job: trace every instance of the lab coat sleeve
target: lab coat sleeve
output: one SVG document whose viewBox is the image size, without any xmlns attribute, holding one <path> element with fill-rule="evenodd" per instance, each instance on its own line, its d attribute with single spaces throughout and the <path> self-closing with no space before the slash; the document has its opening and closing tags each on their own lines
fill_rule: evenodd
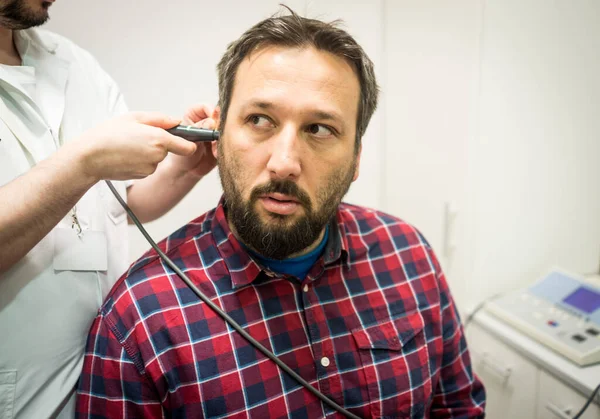
<svg viewBox="0 0 600 419">
<path fill-rule="evenodd" d="M 98 77 L 102 78 L 103 82 L 106 86 L 106 103 L 108 107 L 109 116 L 118 116 L 126 113 L 128 110 L 124 97 L 115 81 L 103 70 L 99 64 L 96 65 L 99 72 Z M 122 182 L 127 189 L 134 184 L 134 180 L 127 180 Z"/>
<path fill-rule="evenodd" d="M 71 40 L 52 32 L 37 27 L 34 31 L 36 36 L 41 40 L 47 40 L 52 43 L 56 43 L 62 51 L 62 55 L 68 58 L 72 65 L 77 65 L 80 71 L 84 72 L 89 78 L 90 83 L 94 86 L 98 94 L 99 101 L 98 106 L 102 106 L 103 110 L 102 114 L 109 118 L 123 114 L 127 112 L 128 108 L 123 96 L 116 82 L 103 68 L 94 56 L 88 51 L 80 47 Z"/>
<path fill-rule="evenodd" d="M 87 63 L 86 67 L 88 68 L 95 83 L 103 92 L 104 106 L 106 106 L 106 114 L 110 117 L 118 116 L 127 112 L 128 108 L 125 100 L 116 81 L 106 72 L 92 54 L 85 50 L 80 49 L 80 53 L 84 56 Z"/>
<path fill-rule="evenodd" d="M 128 110 L 124 97 L 115 81 L 106 73 L 101 69 L 100 70 L 104 75 L 108 89 L 107 87 L 107 102 L 109 111 L 112 116 L 116 116 L 121 115 L 127 112 Z"/>
<path fill-rule="evenodd" d="M 109 118 L 119 116 L 128 112 L 128 107 L 124 97 L 116 81 L 105 71 L 92 54 L 85 50 L 75 46 L 86 62 L 85 67 L 89 69 L 90 75 L 99 89 L 101 88 L 103 103 L 106 109 L 106 114 Z M 133 180 L 122 181 L 127 188 L 133 185 Z"/>
</svg>

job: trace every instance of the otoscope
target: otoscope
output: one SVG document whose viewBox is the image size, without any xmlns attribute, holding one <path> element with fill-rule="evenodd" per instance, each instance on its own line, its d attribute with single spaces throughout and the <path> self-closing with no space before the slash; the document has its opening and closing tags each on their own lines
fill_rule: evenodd
<svg viewBox="0 0 600 419">
<path fill-rule="evenodd" d="M 183 125 L 178 125 L 178 126 L 165 130 L 173 135 L 177 136 L 192 142 L 200 142 L 215 141 L 220 138 L 220 133 L 219 131 Z"/>
</svg>

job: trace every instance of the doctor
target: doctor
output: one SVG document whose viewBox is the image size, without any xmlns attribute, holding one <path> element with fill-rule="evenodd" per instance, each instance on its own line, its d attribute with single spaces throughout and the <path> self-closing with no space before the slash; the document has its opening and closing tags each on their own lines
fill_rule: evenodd
<svg viewBox="0 0 600 419">
<path fill-rule="evenodd" d="M 85 339 L 98 307 L 116 279 L 127 267 L 127 217 L 102 180 L 107 179 L 124 181 L 115 184 L 142 221 L 150 221 L 164 214 L 216 165 L 211 152 L 167 133 L 163 130 L 177 125 L 181 120 L 154 113 L 127 113 L 126 105 L 115 83 L 100 67 L 90 54 L 60 36 L 33 28 L 45 22 L 52 2 L 39 0 L 0 0 L 0 418 L 73 417 L 72 394 L 81 371 Z M 212 128 L 217 117 L 209 106 L 199 106 L 189 110 L 182 122 Z M 132 185 L 129 179 L 143 179 Z"/>
</svg>

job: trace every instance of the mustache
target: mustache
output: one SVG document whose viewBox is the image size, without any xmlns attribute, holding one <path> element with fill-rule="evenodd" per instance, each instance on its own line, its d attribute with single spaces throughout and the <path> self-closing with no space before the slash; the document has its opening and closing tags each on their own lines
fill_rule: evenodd
<svg viewBox="0 0 600 419">
<path fill-rule="evenodd" d="M 293 197 L 308 210 L 312 210 L 312 204 L 310 198 L 307 193 L 300 188 L 297 184 L 289 180 L 284 180 L 280 181 L 272 181 L 266 184 L 255 187 L 252 192 L 250 198 L 250 202 L 254 202 L 263 195 L 273 193 L 279 193 Z"/>
</svg>

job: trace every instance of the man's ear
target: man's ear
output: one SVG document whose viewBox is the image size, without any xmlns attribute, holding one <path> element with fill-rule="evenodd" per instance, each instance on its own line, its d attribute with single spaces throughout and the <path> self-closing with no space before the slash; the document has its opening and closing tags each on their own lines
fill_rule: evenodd
<svg viewBox="0 0 600 419">
<path fill-rule="evenodd" d="M 214 109 L 212 117 L 212 119 L 216 121 L 215 131 L 216 130 L 220 130 L 220 122 L 221 110 L 220 106 L 217 105 Z M 218 159 L 218 142 L 214 140 L 211 144 L 213 156 Z M 218 140 L 221 141 L 221 139 Z"/>
<path fill-rule="evenodd" d="M 220 116 L 221 112 L 220 106 L 217 105 L 214 109 L 213 113 L 211 116 L 211 118 L 215 120 L 217 124 L 216 125 L 216 129 L 219 129 L 220 120 Z"/>
<path fill-rule="evenodd" d="M 359 144 L 359 149 L 357 153 L 356 159 L 356 163 L 355 172 L 352 180 L 353 182 L 356 181 L 359 175 L 360 163 L 362 148 L 362 141 L 360 145 Z"/>
<path fill-rule="evenodd" d="M 212 153 L 215 159 L 218 159 L 218 142 L 222 140 L 220 139 L 217 141 L 212 141 L 211 144 Z"/>
<path fill-rule="evenodd" d="M 220 130 L 220 125 L 221 121 L 220 120 L 221 110 L 220 106 L 217 105 L 214 109 L 213 113 L 211 116 L 214 121 L 216 121 L 215 130 Z M 213 156 L 216 158 L 214 159 L 218 158 L 218 142 L 214 140 L 211 144 Z M 221 141 L 221 138 L 218 140 Z"/>
</svg>

